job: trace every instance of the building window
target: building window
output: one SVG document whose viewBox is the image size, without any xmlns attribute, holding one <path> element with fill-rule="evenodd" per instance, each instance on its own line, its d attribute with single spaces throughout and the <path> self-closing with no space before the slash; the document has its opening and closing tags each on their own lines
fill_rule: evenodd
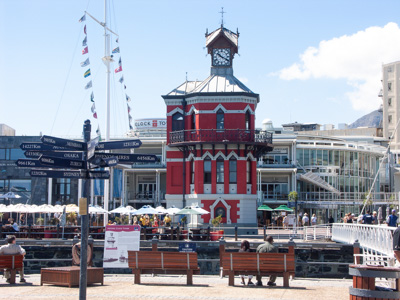
<svg viewBox="0 0 400 300">
<path fill-rule="evenodd" d="M 388 118 L 388 123 L 392 123 L 392 115 L 389 115 Z"/>
<path fill-rule="evenodd" d="M 183 115 L 181 113 L 177 112 L 172 117 L 172 131 L 178 131 L 183 130 Z"/>
<path fill-rule="evenodd" d="M 194 159 L 192 159 L 190 165 L 190 170 L 191 174 L 190 179 L 191 182 L 189 183 L 194 184 L 194 178 L 195 170 L 195 166 Z"/>
<path fill-rule="evenodd" d="M 196 128 L 196 115 L 194 111 L 191 116 L 191 118 L 192 124 L 191 129 L 195 130 Z"/>
<path fill-rule="evenodd" d="M 236 158 L 231 158 L 229 161 L 229 183 L 234 184 L 232 183 L 237 183 L 237 162 Z"/>
<path fill-rule="evenodd" d="M 211 159 L 208 157 L 206 157 L 204 161 L 204 184 L 211 184 Z"/>
<path fill-rule="evenodd" d="M 217 183 L 224 183 L 224 159 L 222 157 L 218 157 L 217 161 L 216 162 L 216 167 Z"/>
<path fill-rule="evenodd" d="M 392 104 L 392 98 L 388 98 L 388 105 L 391 106 Z"/>
<path fill-rule="evenodd" d="M 216 125 L 216 129 L 224 129 L 224 113 L 222 109 L 219 109 L 217 112 L 217 118 Z"/>
<path fill-rule="evenodd" d="M 247 177 L 246 175 L 247 183 L 250 184 L 251 184 L 251 177 L 252 171 L 251 160 L 247 160 L 247 164 L 246 168 L 247 172 Z"/>
<path fill-rule="evenodd" d="M 388 84 L 388 91 L 391 91 L 392 89 L 392 84 L 390 81 Z"/>
<path fill-rule="evenodd" d="M 251 112 L 247 111 L 245 117 L 245 128 L 246 130 L 250 130 L 251 129 L 251 125 L 250 120 L 251 120 L 250 113 Z"/>
<path fill-rule="evenodd" d="M 70 204 L 71 202 L 71 180 L 67 178 L 63 178 L 59 179 L 55 179 L 55 189 L 53 197 L 53 203 L 55 200 L 55 204 L 61 204 L 59 205 Z"/>
</svg>

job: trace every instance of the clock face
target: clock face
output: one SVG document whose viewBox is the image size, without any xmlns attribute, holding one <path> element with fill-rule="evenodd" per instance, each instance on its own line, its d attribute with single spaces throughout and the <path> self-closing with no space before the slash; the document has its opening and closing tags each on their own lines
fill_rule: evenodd
<svg viewBox="0 0 400 300">
<path fill-rule="evenodd" d="M 220 48 L 216 49 L 213 49 L 213 58 L 212 56 L 213 62 L 213 66 L 230 66 L 231 64 L 231 52 L 229 48 Z"/>
</svg>

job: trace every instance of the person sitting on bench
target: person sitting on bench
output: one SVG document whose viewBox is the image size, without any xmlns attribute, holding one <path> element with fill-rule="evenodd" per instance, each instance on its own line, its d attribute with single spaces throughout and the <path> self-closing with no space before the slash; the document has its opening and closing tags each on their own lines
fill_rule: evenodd
<svg viewBox="0 0 400 300">
<path fill-rule="evenodd" d="M 4 245 L 0 247 L 0 255 L 24 255 L 25 257 L 26 252 L 21 246 L 16 244 L 16 237 L 13 235 L 9 235 L 6 240 L 7 240 L 8 245 Z M 24 278 L 24 271 L 23 266 L 20 272 L 19 270 L 20 278 L 20 282 L 27 282 Z M 4 273 L 4 277 L 5 277 L 7 282 L 9 283 L 10 281 L 10 271 L 5 271 Z"/>
<path fill-rule="evenodd" d="M 278 248 L 275 246 L 273 244 L 274 241 L 272 236 L 267 236 L 266 241 L 265 243 L 258 246 L 256 252 L 261 253 L 278 253 Z M 275 275 L 271 275 L 267 284 L 269 286 L 276 286 L 275 280 L 276 282 L 276 277 Z M 257 275 L 257 286 L 262 286 L 261 275 Z"/>
</svg>

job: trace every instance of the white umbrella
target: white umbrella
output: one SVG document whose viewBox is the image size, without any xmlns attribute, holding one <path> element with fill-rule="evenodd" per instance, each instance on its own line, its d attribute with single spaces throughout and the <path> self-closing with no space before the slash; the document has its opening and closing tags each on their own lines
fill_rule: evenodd
<svg viewBox="0 0 400 300">
<path fill-rule="evenodd" d="M 163 206 L 159 206 L 155 208 L 159 213 L 160 214 L 167 214 L 168 212 Z"/>
<path fill-rule="evenodd" d="M 0 196 L 0 199 L 16 199 L 21 198 L 21 196 L 16 194 L 13 192 L 9 192 Z"/>
<path fill-rule="evenodd" d="M 89 205 L 89 214 L 102 214 L 109 213 L 108 211 L 99 206 L 95 206 Z"/>
<path fill-rule="evenodd" d="M 203 214 L 209 214 L 210 212 L 202 208 L 197 205 L 193 206 L 190 207 L 197 211 L 201 212 Z"/>
<path fill-rule="evenodd" d="M 119 206 L 119 207 L 109 212 L 112 213 L 129 214 L 135 212 L 133 211 L 137 211 L 130 206 L 124 207 L 126 206 Z"/>
<path fill-rule="evenodd" d="M 175 208 L 177 207 L 173 206 L 167 209 L 167 213 L 170 215 L 174 215 L 182 209 L 178 208 Z"/>
<path fill-rule="evenodd" d="M 148 205 L 146 205 L 144 206 L 138 210 L 133 212 L 130 213 L 136 215 L 149 214 L 159 214 L 159 212 L 152 207 Z"/>
</svg>

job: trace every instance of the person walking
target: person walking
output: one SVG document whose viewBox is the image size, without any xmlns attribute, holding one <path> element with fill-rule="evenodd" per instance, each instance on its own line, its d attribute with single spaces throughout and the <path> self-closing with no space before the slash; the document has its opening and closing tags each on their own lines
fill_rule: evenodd
<svg viewBox="0 0 400 300">
<path fill-rule="evenodd" d="M 316 214 L 313 214 L 311 220 L 311 224 L 312 226 L 317 225 L 317 219 Z"/>
<path fill-rule="evenodd" d="M 366 224 L 371 225 L 373 221 L 373 219 L 372 214 L 371 216 L 369 209 L 365 215 L 364 214 L 362 221 L 363 219 L 363 224 Z"/>
<path fill-rule="evenodd" d="M 309 218 L 307 213 L 305 213 L 302 219 L 302 222 L 303 226 L 308 226 L 309 224 Z"/>
<path fill-rule="evenodd" d="M 0 255 L 17 255 L 19 254 L 25 256 L 26 252 L 22 247 L 16 244 L 16 237 L 13 235 L 9 235 L 7 238 L 7 245 L 4 245 L 0 247 Z M 20 277 L 20 281 L 21 283 L 26 281 L 24 277 L 24 269 L 23 266 L 20 272 L 19 270 Z M 10 279 L 11 275 L 10 276 L 10 271 L 4 271 L 4 277 L 6 278 L 6 282 L 10 283 Z"/>
<path fill-rule="evenodd" d="M 259 253 L 278 253 L 278 248 L 274 245 L 273 244 L 274 241 L 272 236 L 267 236 L 266 241 L 265 243 L 258 246 L 256 252 Z M 267 284 L 269 286 L 276 286 L 275 280 L 276 282 L 276 277 L 275 275 L 271 275 Z M 257 286 L 262 286 L 262 280 L 261 282 L 262 277 L 261 275 L 257 275 Z"/>
<path fill-rule="evenodd" d="M 248 241 L 247 240 L 243 240 L 245 241 L 242 241 L 240 250 L 238 251 L 242 253 L 248 252 L 251 252 L 250 245 Z M 247 285 L 250 286 L 254 286 L 254 283 L 252 281 L 253 275 L 248 275 L 248 281 Z M 241 284 L 244 285 L 245 285 L 245 275 L 240 275 L 241 279 Z"/>
<path fill-rule="evenodd" d="M 398 216 L 396 216 L 396 211 L 394 208 L 392 211 L 392 214 L 388 216 L 388 217 L 386 221 L 387 221 L 387 225 L 390 227 L 397 227 Z"/>
<path fill-rule="evenodd" d="M 400 226 L 398 227 L 397 227 L 393 234 L 393 245 L 394 255 L 398 262 L 400 263 Z"/>
</svg>

